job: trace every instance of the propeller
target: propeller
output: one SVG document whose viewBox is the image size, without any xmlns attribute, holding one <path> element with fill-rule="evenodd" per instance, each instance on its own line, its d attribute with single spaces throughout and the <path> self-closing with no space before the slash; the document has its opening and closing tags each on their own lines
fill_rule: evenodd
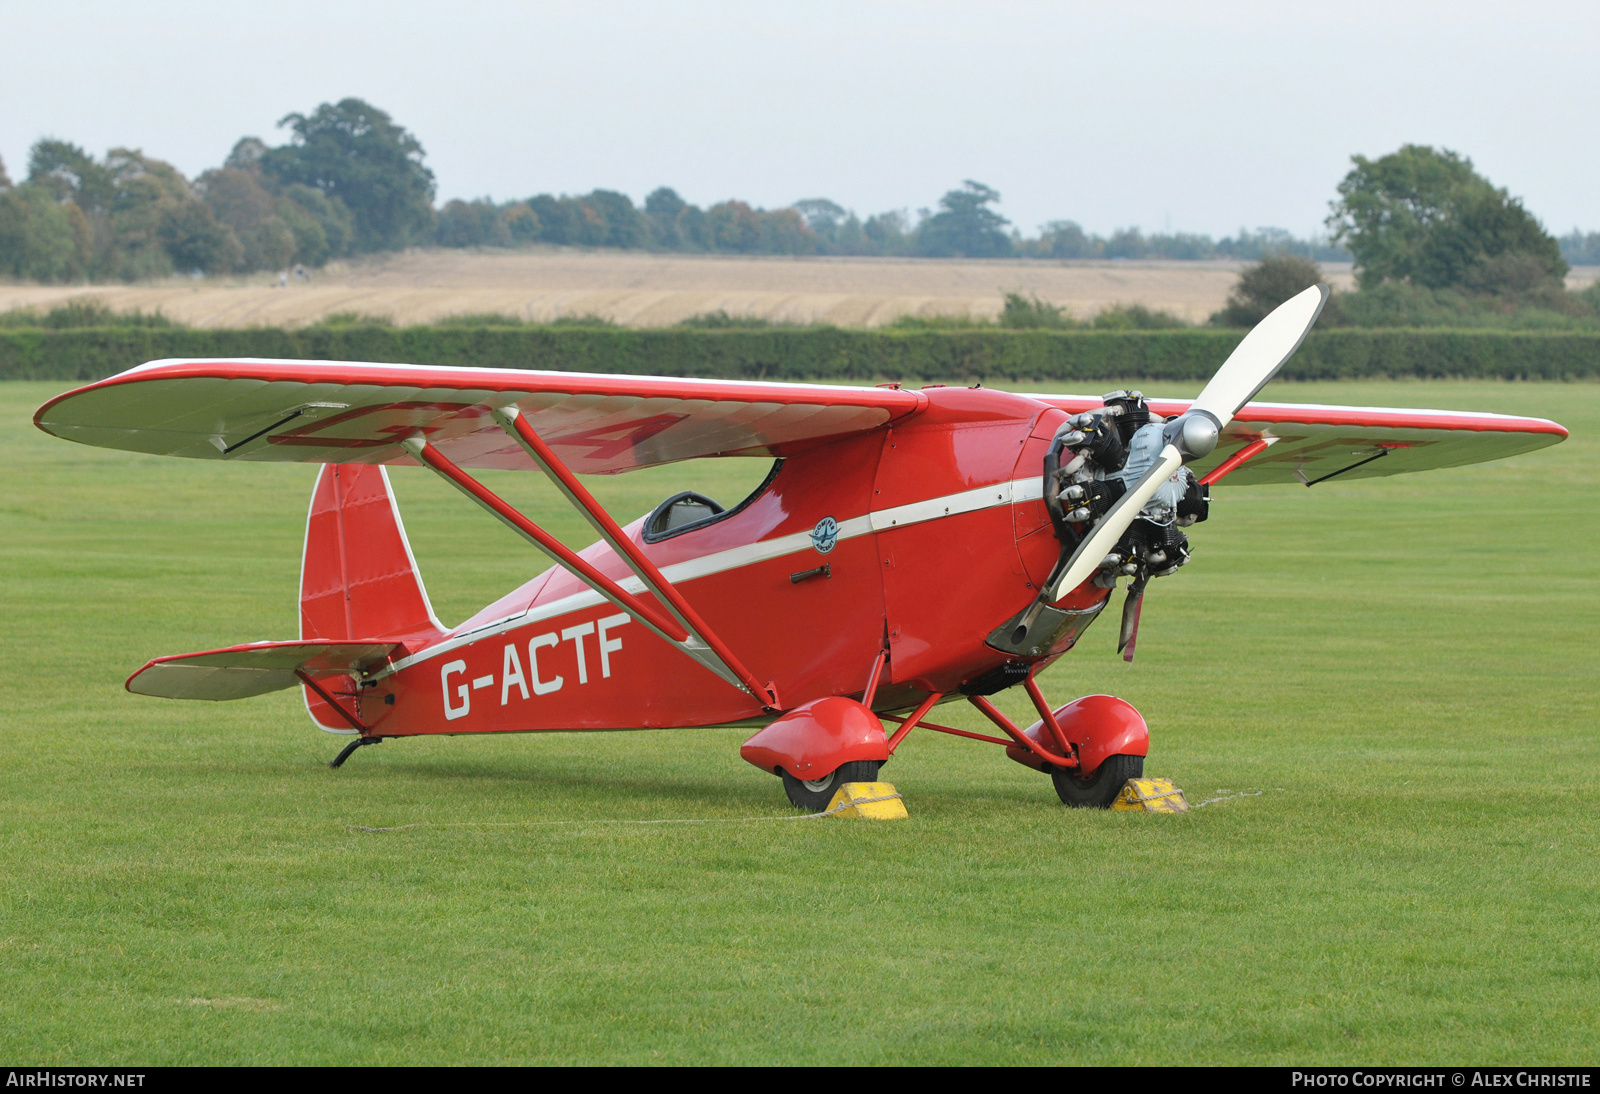
<svg viewBox="0 0 1600 1094">
<path fill-rule="evenodd" d="M 1187 411 L 1166 423 L 1162 434 L 1165 444 L 1153 465 L 1111 508 L 1064 565 L 1059 566 L 1040 592 L 1039 599 L 1020 618 L 1011 642 L 1020 645 L 1045 607 L 1095 574 L 1159 487 L 1185 464 L 1209 454 L 1232 417 L 1262 389 L 1296 351 L 1319 316 L 1331 290 L 1320 283 L 1283 302 L 1249 332 L 1206 385 Z M 1130 590 L 1124 616 L 1124 646 L 1131 651 L 1142 601 L 1143 589 Z"/>
</svg>

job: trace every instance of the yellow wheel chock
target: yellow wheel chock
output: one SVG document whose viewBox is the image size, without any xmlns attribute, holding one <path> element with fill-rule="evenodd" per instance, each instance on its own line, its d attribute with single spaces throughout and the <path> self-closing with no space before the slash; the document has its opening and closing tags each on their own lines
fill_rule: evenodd
<svg viewBox="0 0 1600 1094">
<path fill-rule="evenodd" d="M 1134 811 L 1150 813 L 1187 813 L 1190 808 L 1181 790 L 1175 787 L 1170 778 L 1135 778 L 1129 779 L 1110 807 L 1114 811 Z"/>
<path fill-rule="evenodd" d="M 831 800 L 823 815 L 830 815 L 879 820 L 908 818 L 908 814 L 901 796 L 892 783 L 884 782 L 850 782 L 842 785 Z"/>
</svg>

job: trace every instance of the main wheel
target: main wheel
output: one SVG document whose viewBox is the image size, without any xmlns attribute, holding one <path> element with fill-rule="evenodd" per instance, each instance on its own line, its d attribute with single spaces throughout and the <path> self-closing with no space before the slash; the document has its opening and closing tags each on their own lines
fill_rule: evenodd
<svg viewBox="0 0 1600 1094">
<path fill-rule="evenodd" d="M 875 782 L 880 765 L 879 761 L 849 761 L 820 780 L 801 780 L 785 771 L 781 773 L 784 786 L 789 799 L 794 806 L 813 812 L 824 811 L 841 785 L 850 782 Z"/>
<path fill-rule="evenodd" d="M 1057 793 L 1063 803 L 1069 806 L 1083 808 L 1109 808 L 1127 781 L 1142 776 L 1144 756 L 1112 755 L 1087 779 L 1081 779 L 1071 772 L 1058 772 L 1051 775 Z"/>
</svg>

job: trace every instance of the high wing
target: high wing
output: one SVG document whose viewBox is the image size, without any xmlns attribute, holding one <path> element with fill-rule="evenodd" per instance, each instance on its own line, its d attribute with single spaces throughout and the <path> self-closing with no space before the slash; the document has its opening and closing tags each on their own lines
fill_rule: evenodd
<svg viewBox="0 0 1600 1094">
<path fill-rule="evenodd" d="M 419 435 L 459 467 L 525 469 L 536 465 L 492 416 L 494 411 L 514 407 L 574 472 L 613 473 L 686 459 L 722 455 L 783 455 L 813 441 L 869 430 L 914 412 L 927 402 L 918 392 L 897 389 L 367 363 L 233 359 L 155 361 L 58 397 L 35 414 L 36 426 L 58 437 L 103 447 L 194 458 L 365 464 L 413 463 L 401 442 Z"/>
<path fill-rule="evenodd" d="M 1561 425 L 1544 419 L 1471 412 L 1255 402 L 1244 405 L 1224 430 L 1212 454 L 1191 464 L 1196 475 L 1212 483 L 1225 479 L 1228 485 L 1291 484 L 1315 485 L 1318 481 L 1387 476 L 1499 459 L 1556 444 L 1569 435 Z M 1031 397 L 1075 414 L 1102 406 L 1101 398 L 1073 395 L 1035 395 Z M 1190 401 L 1149 399 L 1151 410 L 1169 418 L 1188 409 Z"/>
</svg>

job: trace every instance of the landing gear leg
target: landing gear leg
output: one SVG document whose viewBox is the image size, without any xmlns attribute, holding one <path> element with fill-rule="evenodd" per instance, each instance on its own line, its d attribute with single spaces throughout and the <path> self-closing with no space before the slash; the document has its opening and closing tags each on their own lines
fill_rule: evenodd
<svg viewBox="0 0 1600 1094">
<path fill-rule="evenodd" d="M 381 743 L 382 737 L 362 735 L 348 745 L 329 763 L 329 767 L 335 769 L 341 767 L 350 756 L 358 749 L 364 746 L 377 744 Z"/>
</svg>

